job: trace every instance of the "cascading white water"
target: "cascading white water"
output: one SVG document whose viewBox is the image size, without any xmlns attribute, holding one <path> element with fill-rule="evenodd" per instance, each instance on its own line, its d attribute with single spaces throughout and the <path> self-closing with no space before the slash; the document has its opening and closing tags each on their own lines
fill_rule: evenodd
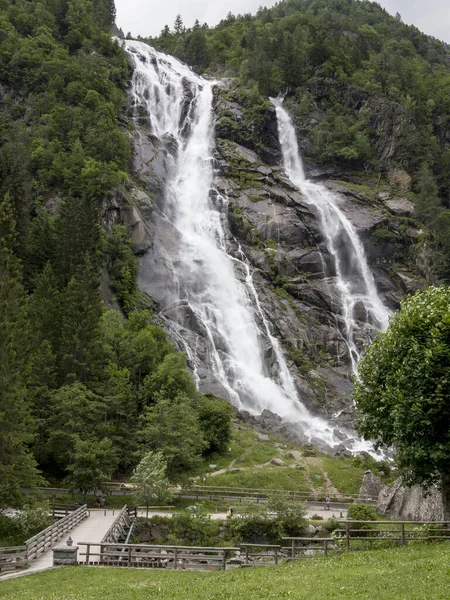
<svg viewBox="0 0 450 600">
<path fill-rule="evenodd" d="M 342 315 L 344 326 L 344 335 L 348 346 L 353 372 L 357 375 L 357 366 L 362 352 L 356 341 L 356 333 L 361 325 L 356 316 L 357 310 L 364 313 L 364 322 L 380 332 L 387 328 L 390 313 L 379 297 L 374 280 L 366 259 L 364 249 L 355 229 L 339 207 L 339 198 L 324 186 L 307 180 L 305 176 L 294 127 L 289 115 L 283 107 L 281 98 L 271 99 L 276 108 L 280 142 L 283 158 L 283 165 L 290 180 L 303 194 L 309 203 L 316 207 L 320 216 L 322 231 L 325 238 L 328 250 L 333 259 L 336 273 L 336 282 L 342 298 Z"/>
<path fill-rule="evenodd" d="M 279 343 L 271 333 L 269 324 L 262 310 L 252 278 L 250 266 L 242 253 L 232 257 L 228 252 L 222 220 L 226 214 L 227 202 L 213 187 L 213 165 L 214 129 L 212 105 L 212 83 L 197 76 L 187 67 L 172 57 L 160 53 L 143 43 L 128 40 L 124 46 L 133 59 L 135 67 L 132 83 L 132 92 L 136 106 L 144 107 L 150 118 L 152 134 L 167 145 L 173 158 L 172 171 L 166 184 L 164 212 L 175 228 L 180 238 L 179 250 L 171 258 L 171 267 L 177 283 L 178 298 L 172 300 L 190 308 L 208 345 L 209 367 L 226 390 L 236 407 L 255 413 L 268 409 L 290 421 L 297 423 L 306 437 L 318 439 L 331 446 L 337 442 L 328 423 L 310 414 L 300 401 Z M 264 360 L 264 344 L 269 347 L 276 363 L 272 374 Z"/>
</svg>

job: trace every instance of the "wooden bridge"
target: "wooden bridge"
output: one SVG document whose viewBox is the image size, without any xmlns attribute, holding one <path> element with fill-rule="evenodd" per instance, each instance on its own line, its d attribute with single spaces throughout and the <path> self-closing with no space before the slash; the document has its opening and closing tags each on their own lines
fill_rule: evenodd
<svg viewBox="0 0 450 600">
<path fill-rule="evenodd" d="M 95 509 L 88 509 L 84 504 L 35 536 L 26 541 L 24 546 L 12 548 L 0 548 L 0 581 L 9 578 L 18 576 L 17 573 L 1 574 L 5 571 L 12 571 L 24 567 L 20 572 L 20 575 L 45 570 L 53 566 L 53 554 L 52 549 L 59 540 L 66 538 L 70 535 L 76 544 L 78 540 L 88 539 L 99 543 L 105 536 L 118 517 L 117 510 Z"/>
</svg>

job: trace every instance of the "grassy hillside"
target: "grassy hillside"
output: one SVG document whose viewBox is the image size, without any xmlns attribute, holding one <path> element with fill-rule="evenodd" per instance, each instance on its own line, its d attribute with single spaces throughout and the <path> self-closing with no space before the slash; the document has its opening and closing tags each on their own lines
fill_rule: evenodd
<svg viewBox="0 0 450 600">
<path fill-rule="evenodd" d="M 342 456 L 335 457 L 292 443 L 283 442 L 275 436 L 261 434 L 241 423 L 233 424 L 232 440 L 227 455 L 218 456 L 212 455 L 208 461 L 208 465 L 216 465 L 211 468 L 207 467 L 205 485 L 212 486 L 259 488 L 263 489 L 294 490 L 309 492 L 336 492 L 348 494 L 358 494 L 364 472 L 368 469 L 378 472 L 384 469 L 387 482 L 389 468 L 384 463 L 377 463 L 369 457 L 346 458 Z M 273 458 L 281 459 L 287 466 L 282 467 L 271 464 Z"/>
<path fill-rule="evenodd" d="M 149 571 L 103 568 L 64 568 L 41 574 L 0 583 L 0 593 L 3 600 L 127 600 L 158 598 L 160 600 L 191 600 L 203 598 L 207 600 L 232 600 L 244 598 L 251 600 L 292 598 L 298 600 L 327 600 L 357 598 L 361 600 L 401 600 L 448 599 L 450 544 L 426 546 L 422 544 L 402 549 L 346 554 L 326 559 L 305 560 L 276 567 L 256 568 L 217 573 Z"/>
</svg>

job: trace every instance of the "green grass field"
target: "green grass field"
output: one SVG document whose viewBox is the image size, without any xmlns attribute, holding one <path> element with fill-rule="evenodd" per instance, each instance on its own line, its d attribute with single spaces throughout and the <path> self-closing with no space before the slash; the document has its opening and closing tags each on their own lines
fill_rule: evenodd
<svg viewBox="0 0 450 600">
<path fill-rule="evenodd" d="M 212 573 L 172 571 L 136 570 L 106 568 L 68 567 L 0 583 L 0 599 L 5 600 L 178 600 L 263 600 L 272 598 L 298 600 L 448 600 L 450 596 L 450 543 L 433 545 L 418 544 L 407 548 L 343 554 L 335 557 L 305 560 L 276 567 L 242 569 L 229 572 Z"/>
</svg>

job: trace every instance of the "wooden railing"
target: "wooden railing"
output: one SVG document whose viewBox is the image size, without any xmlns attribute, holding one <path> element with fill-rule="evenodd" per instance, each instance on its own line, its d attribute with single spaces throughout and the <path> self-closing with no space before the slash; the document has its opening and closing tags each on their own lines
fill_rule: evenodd
<svg viewBox="0 0 450 600">
<path fill-rule="evenodd" d="M 278 565 L 279 560 L 282 549 L 281 545 L 255 544 L 241 544 L 241 550 L 244 552 L 243 559 L 247 565 L 254 562 L 256 558 L 261 563 L 269 564 L 267 562 L 273 562 L 273 564 Z M 250 551 L 256 548 L 256 552 Z"/>
<path fill-rule="evenodd" d="M 437 541 L 450 541 L 450 522 L 444 521 L 357 521 L 348 520 L 339 522 L 340 528 L 335 530 L 332 537 L 325 538 L 311 537 L 283 537 L 282 540 L 290 543 L 290 557 L 294 558 L 304 554 L 308 551 L 316 552 L 320 551 L 327 555 L 329 550 L 340 551 L 350 551 L 354 550 L 376 548 L 380 546 L 393 545 L 405 546 L 410 542 Z M 364 526 L 371 527 L 366 529 Z"/>
<path fill-rule="evenodd" d="M 80 504 L 59 504 L 55 503 L 51 505 L 52 513 L 52 518 L 56 520 L 56 519 L 60 519 L 64 517 L 77 510 L 80 506 Z"/>
<path fill-rule="evenodd" d="M 290 547 L 282 548 L 290 553 L 290 558 L 294 559 L 299 556 L 304 556 L 306 551 L 311 551 L 315 552 L 319 551 L 323 551 L 324 555 L 327 556 L 329 549 L 333 548 L 335 544 L 334 540 L 331 538 L 303 537 L 283 537 L 282 540 L 290 543 Z"/>
<path fill-rule="evenodd" d="M 352 542 L 371 542 L 387 542 L 404 546 L 408 543 L 414 541 L 423 541 L 450 540 L 450 521 L 369 521 L 347 520 L 345 521 L 338 521 L 341 527 L 335 531 L 334 540 L 342 546 L 345 542 L 345 549 L 350 552 Z"/>
<path fill-rule="evenodd" d="M 239 548 L 230 548 L 178 546 L 163 546 L 157 545 L 101 543 L 78 542 L 78 546 L 85 546 L 85 552 L 79 552 L 79 564 L 92 565 L 99 564 L 113 566 L 144 568 L 185 569 L 206 570 L 224 570 L 228 556 L 232 552 L 239 551 Z"/>
<path fill-rule="evenodd" d="M 16 547 L 0 547 L 0 573 L 3 571 L 9 571 L 17 569 L 22 568 L 28 565 L 27 554 L 27 550 L 26 546 L 18 546 Z"/>
<path fill-rule="evenodd" d="M 28 562 L 32 562 L 68 533 L 88 516 L 87 505 L 82 505 L 77 509 L 42 531 L 25 542 L 27 550 L 27 556 Z"/>
<path fill-rule="evenodd" d="M 173 495 L 178 497 L 187 496 L 192 496 L 196 499 L 207 498 L 212 500 L 219 499 L 232 499 L 238 501 L 249 499 L 253 499 L 257 502 L 265 499 L 272 494 L 280 494 L 292 499 L 302 501 L 324 501 L 327 495 L 332 501 L 350 503 L 356 500 L 363 502 L 376 502 L 377 498 L 370 496 L 361 496 L 354 494 L 347 494 L 327 492 L 308 492 L 293 490 L 280 490 L 224 487 L 218 486 L 193 486 L 173 491 Z"/>
<path fill-rule="evenodd" d="M 121 510 L 115 520 L 102 539 L 100 543 L 115 543 L 119 541 L 121 537 L 127 537 L 129 531 L 131 526 L 131 519 L 129 514 L 128 507 L 125 505 Z"/>
</svg>

